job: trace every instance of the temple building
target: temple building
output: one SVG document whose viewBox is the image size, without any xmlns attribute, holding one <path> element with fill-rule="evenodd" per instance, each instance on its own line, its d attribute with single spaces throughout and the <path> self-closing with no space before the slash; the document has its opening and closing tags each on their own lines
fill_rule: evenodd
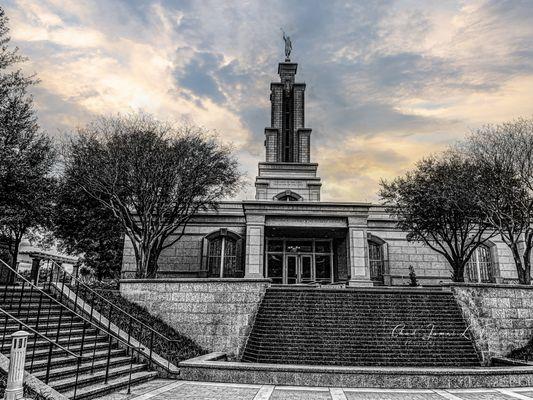
<svg viewBox="0 0 533 400">
<path fill-rule="evenodd" d="M 410 266 L 414 271 L 419 283 L 425 285 L 451 281 L 451 269 L 443 257 L 421 243 L 407 241 L 406 233 L 397 229 L 394 222 L 381 206 L 362 202 L 321 202 L 321 180 L 318 175 L 319 167 L 313 160 L 311 149 L 312 130 L 305 125 L 305 83 L 296 82 L 298 64 L 287 61 L 278 64 L 279 81 L 270 84 L 271 116 L 270 126 L 265 129 L 265 160 L 258 163 L 258 174 L 255 180 L 255 199 L 220 203 L 219 210 L 198 214 L 188 226 L 185 235 L 172 247 L 165 250 L 160 256 L 158 276 L 180 278 L 270 278 L 273 284 L 335 284 L 344 283 L 355 286 L 408 285 Z M 503 242 L 495 240 L 477 250 L 466 268 L 464 280 L 474 282 L 516 282 L 516 271 L 510 251 Z M 123 277 L 134 277 L 135 259 L 131 245 L 126 238 L 123 265 Z"/>
</svg>

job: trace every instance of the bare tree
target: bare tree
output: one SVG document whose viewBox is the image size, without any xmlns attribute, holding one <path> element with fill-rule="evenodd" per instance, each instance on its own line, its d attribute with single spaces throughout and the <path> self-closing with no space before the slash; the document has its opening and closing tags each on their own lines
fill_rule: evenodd
<svg viewBox="0 0 533 400">
<path fill-rule="evenodd" d="M 133 114 L 125 116 L 102 117 L 78 131 L 79 136 L 70 143 L 66 156 L 65 173 L 76 182 L 89 194 L 111 210 L 121 223 L 133 245 L 137 266 L 136 276 L 140 278 L 156 276 L 157 261 L 162 250 L 171 246 L 181 238 L 190 219 L 200 211 L 216 208 L 219 200 L 236 192 L 241 186 L 241 175 L 238 170 L 238 164 L 229 147 L 221 145 L 200 128 L 188 127 L 177 127 L 161 122 L 146 114 Z"/>
<path fill-rule="evenodd" d="M 531 257 L 533 242 L 533 119 L 518 119 L 513 121 L 495 125 L 486 125 L 471 134 L 469 138 L 458 146 L 459 150 L 479 164 L 487 172 L 489 191 L 483 201 L 483 206 L 486 210 L 488 223 L 499 233 L 502 239 L 511 249 L 516 267 L 519 283 L 530 285 L 531 281 Z"/>
<path fill-rule="evenodd" d="M 391 182 L 382 181 L 380 193 L 388 212 L 396 218 L 398 227 L 402 230 L 408 232 L 407 239 L 411 241 L 421 241 L 438 253 L 444 256 L 452 268 L 454 282 L 464 282 L 464 270 L 475 249 L 496 234 L 485 224 L 485 215 L 480 202 L 486 188 L 482 176 L 477 165 L 455 153 L 448 151 L 438 156 L 434 156 L 421 160 L 414 169 L 402 177 L 398 177 Z"/>
</svg>

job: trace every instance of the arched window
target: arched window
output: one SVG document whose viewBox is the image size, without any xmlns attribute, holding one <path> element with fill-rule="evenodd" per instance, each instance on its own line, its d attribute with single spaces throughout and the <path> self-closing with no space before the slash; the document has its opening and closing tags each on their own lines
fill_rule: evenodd
<svg viewBox="0 0 533 400">
<path fill-rule="evenodd" d="M 474 252 L 471 257 L 466 266 L 466 273 L 468 281 L 480 283 L 488 283 L 493 282 L 493 262 L 490 248 L 485 245 L 480 245 Z"/>
<path fill-rule="evenodd" d="M 228 277 L 237 277 L 241 271 L 240 270 L 239 253 L 240 237 L 232 232 L 228 232 L 226 229 L 222 229 L 207 236 L 207 247 L 206 262 L 207 272 L 209 277 L 217 277 L 221 278 Z"/>
<path fill-rule="evenodd" d="M 371 280 L 376 281 L 383 282 L 384 266 L 384 261 L 383 246 L 379 243 L 369 239 L 368 244 L 369 254 L 369 258 L 370 276 Z"/>
<path fill-rule="evenodd" d="M 299 200 L 295 197 L 291 195 L 286 195 L 276 199 L 279 201 L 297 201 Z"/>
<path fill-rule="evenodd" d="M 291 190 L 287 190 L 285 191 L 280 193 L 275 196 L 274 195 L 274 200 L 281 201 L 301 201 L 302 197 L 298 194 L 294 192 Z"/>
</svg>

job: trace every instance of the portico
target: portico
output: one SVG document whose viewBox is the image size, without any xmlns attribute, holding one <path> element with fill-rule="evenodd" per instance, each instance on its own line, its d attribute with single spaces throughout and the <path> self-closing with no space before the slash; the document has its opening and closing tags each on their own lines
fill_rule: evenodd
<svg viewBox="0 0 533 400">
<path fill-rule="evenodd" d="M 372 285 L 367 258 L 366 222 L 370 205 L 365 203 L 288 202 L 276 201 L 246 201 L 243 205 L 247 225 L 245 277 L 250 278 L 264 277 L 272 279 L 273 284 L 305 284 L 312 283 L 331 284 L 348 281 L 352 285 Z"/>
</svg>

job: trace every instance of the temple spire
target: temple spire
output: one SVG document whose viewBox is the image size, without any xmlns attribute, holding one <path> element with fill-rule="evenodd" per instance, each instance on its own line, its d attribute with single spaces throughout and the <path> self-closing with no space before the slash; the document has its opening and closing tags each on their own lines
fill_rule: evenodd
<svg viewBox="0 0 533 400">
<path fill-rule="evenodd" d="M 296 201 L 320 201 L 321 180 L 317 175 L 318 164 L 312 163 L 310 151 L 311 129 L 305 127 L 305 83 L 300 83 L 295 80 L 298 64 L 290 61 L 289 57 L 291 48 L 290 39 L 284 35 L 286 42 L 286 53 L 287 60 L 278 64 L 279 82 L 271 82 L 270 89 L 271 113 L 271 124 L 265 130 L 266 161 L 259 163 L 259 174 L 256 179 L 256 200 L 273 200 L 277 201 L 289 199 Z"/>
</svg>

